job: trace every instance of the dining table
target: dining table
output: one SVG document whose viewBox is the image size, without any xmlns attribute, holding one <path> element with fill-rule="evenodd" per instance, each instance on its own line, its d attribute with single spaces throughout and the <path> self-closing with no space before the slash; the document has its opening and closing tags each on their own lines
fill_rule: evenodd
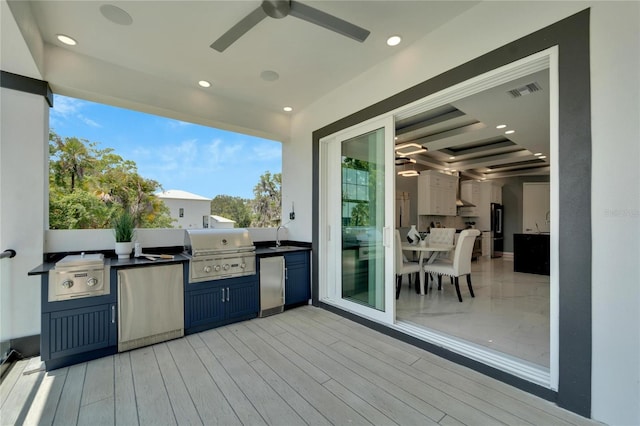
<svg viewBox="0 0 640 426">
<path fill-rule="evenodd" d="M 456 245 L 448 244 L 434 244 L 430 245 L 428 244 L 424 245 L 420 244 L 405 244 L 402 244 L 402 251 L 411 251 L 418 254 L 419 256 L 418 262 L 421 268 L 421 271 L 419 275 L 420 287 L 420 295 L 425 295 L 425 275 L 422 269 L 423 263 L 424 265 L 425 254 L 429 254 L 426 263 L 428 264 L 433 263 L 440 253 L 448 252 L 454 249 Z"/>
</svg>

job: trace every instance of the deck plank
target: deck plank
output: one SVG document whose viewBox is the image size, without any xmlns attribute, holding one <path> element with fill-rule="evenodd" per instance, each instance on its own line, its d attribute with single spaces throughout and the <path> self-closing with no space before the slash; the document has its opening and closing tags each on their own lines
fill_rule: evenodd
<svg viewBox="0 0 640 426">
<path fill-rule="evenodd" d="M 0 408 L 4 407 L 4 405 L 13 388 L 20 378 L 23 372 L 28 364 L 28 359 L 18 361 L 14 364 L 6 375 L 2 380 L 0 384 Z"/>
<path fill-rule="evenodd" d="M 273 425 L 282 424 L 303 424 L 304 420 L 263 380 L 238 354 L 217 331 L 211 330 L 200 335 L 207 347 L 250 401 L 266 422 Z"/>
<path fill-rule="evenodd" d="M 165 425 L 176 424 L 176 420 L 170 404 L 169 397 L 165 387 L 155 355 L 152 347 L 145 347 L 131 351 L 130 355 L 134 387 L 136 396 L 136 400 L 139 423 L 142 425 L 148 425 L 161 424 Z"/>
<path fill-rule="evenodd" d="M 133 374 L 131 364 L 130 352 L 126 352 L 113 355 L 114 361 L 115 417 L 115 424 L 126 425 L 130 425 L 134 426 L 139 424 L 137 409 L 137 404 L 133 378 Z"/>
<path fill-rule="evenodd" d="M 351 391 L 340 383 L 333 379 L 323 384 L 323 386 L 355 410 L 374 425 L 386 426 L 387 425 L 397 425 L 401 424 L 394 421 L 372 405 Z"/>
<path fill-rule="evenodd" d="M 73 425 L 77 424 L 80 407 L 82 392 L 87 364 L 81 363 L 69 367 L 66 378 L 57 408 L 53 424 L 64 426 Z"/>
<path fill-rule="evenodd" d="M 243 325 L 234 328 L 234 333 L 255 352 L 260 354 L 261 360 L 272 369 L 305 399 L 327 418 L 332 424 L 359 425 L 371 424 L 354 410 L 339 399 L 302 370 L 270 346 L 258 335 L 252 332 L 247 326 Z"/>
<path fill-rule="evenodd" d="M 24 422 L 25 425 L 36 425 L 43 426 L 52 425 L 58 404 L 67 375 L 68 368 L 63 368 L 47 372 L 44 376 L 33 401 L 30 407 Z"/>
<path fill-rule="evenodd" d="M 114 361 L 113 357 L 104 357 L 88 362 L 82 394 L 81 401 L 81 406 L 88 405 L 109 398 L 113 398 L 114 394 Z"/>
<path fill-rule="evenodd" d="M 178 424 L 201 425 L 203 423 L 192 401 L 186 386 L 179 373 L 178 368 L 166 344 L 162 343 L 153 346 L 156 357 L 168 394 L 170 402 Z"/>
<path fill-rule="evenodd" d="M 203 364 L 191 345 L 184 339 L 177 339 L 166 343 L 174 359 L 180 373 L 187 386 L 190 396 L 204 424 L 235 425 L 241 424 L 239 419 L 221 391 L 216 384 Z"/>
<path fill-rule="evenodd" d="M 78 425 L 87 426 L 109 426 L 114 425 L 115 419 L 114 407 L 115 403 L 113 396 L 90 404 L 81 406 L 78 418 Z"/>
</svg>

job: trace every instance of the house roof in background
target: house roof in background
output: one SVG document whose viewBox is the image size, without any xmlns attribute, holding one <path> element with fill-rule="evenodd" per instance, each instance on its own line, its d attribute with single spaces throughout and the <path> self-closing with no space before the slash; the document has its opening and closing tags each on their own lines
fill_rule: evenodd
<svg viewBox="0 0 640 426">
<path fill-rule="evenodd" d="M 211 201 L 211 199 L 195 194 L 186 191 L 180 190 L 169 190 L 161 192 L 155 194 L 158 198 L 169 199 L 197 200 L 200 201 Z"/>
</svg>

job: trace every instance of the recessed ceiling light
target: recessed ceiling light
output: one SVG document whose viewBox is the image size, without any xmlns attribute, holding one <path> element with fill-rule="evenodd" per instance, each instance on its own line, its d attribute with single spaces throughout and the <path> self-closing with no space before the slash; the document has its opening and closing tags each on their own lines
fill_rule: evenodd
<svg viewBox="0 0 640 426">
<path fill-rule="evenodd" d="M 537 158 L 543 159 L 548 158 L 546 156 L 542 155 Z"/>
<path fill-rule="evenodd" d="M 289 106 L 286 106 L 282 109 L 286 112 L 290 112 L 294 109 L 293 108 Z"/>
<path fill-rule="evenodd" d="M 401 43 L 402 39 L 400 36 L 396 35 L 392 36 L 390 36 L 387 40 L 387 45 L 390 46 L 396 46 Z"/>
<path fill-rule="evenodd" d="M 205 80 L 201 80 L 197 83 L 202 87 L 205 88 L 209 88 L 211 85 L 211 83 Z"/>
<path fill-rule="evenodd" d="M 498 129 L 502 129 L 507 127 L 506 124 L 499 124 L 501 125 L 497 125 L 496 128 Z"/>
<path fill-rule="evenodd" d="M 57 37 L 58 40 L 63 43 L 67 45 L 74 46 L 77 44 L 76 40 L 70 37 L 63 34 L 58 34 Z"/>
<path fill-rule="evenodd" d="M 534 156 L 540 156 L 543 154 L 539 152 L 537 153 L 535 153 Z"/>
<path fill-rule="evenodd" d="M 506 133 L 504 134 L 511 134 L 515 133 L 515 130 L 509 130 L 504 132 Z"/>
<path fill-rule="evenodd" d="M 455 156 L 450 156 L 449 159 L 451 160 L 455 159 Z"/>
</svg>

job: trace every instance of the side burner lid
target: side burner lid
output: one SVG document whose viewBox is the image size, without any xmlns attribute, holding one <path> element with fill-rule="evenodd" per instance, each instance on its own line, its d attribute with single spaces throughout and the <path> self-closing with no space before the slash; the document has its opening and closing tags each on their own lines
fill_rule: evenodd
<svg viewBox="0 0 640 426">
<path fill-rule="evenodd" d="M 79 255 L 68 255 L 66 256 L 55 264 L 55 268 L 76 268 L 103 267 L 104 265 L 104 255 L 100 253 L 94 254 L 87 254 L 83 253 Z"/>
</svg>

